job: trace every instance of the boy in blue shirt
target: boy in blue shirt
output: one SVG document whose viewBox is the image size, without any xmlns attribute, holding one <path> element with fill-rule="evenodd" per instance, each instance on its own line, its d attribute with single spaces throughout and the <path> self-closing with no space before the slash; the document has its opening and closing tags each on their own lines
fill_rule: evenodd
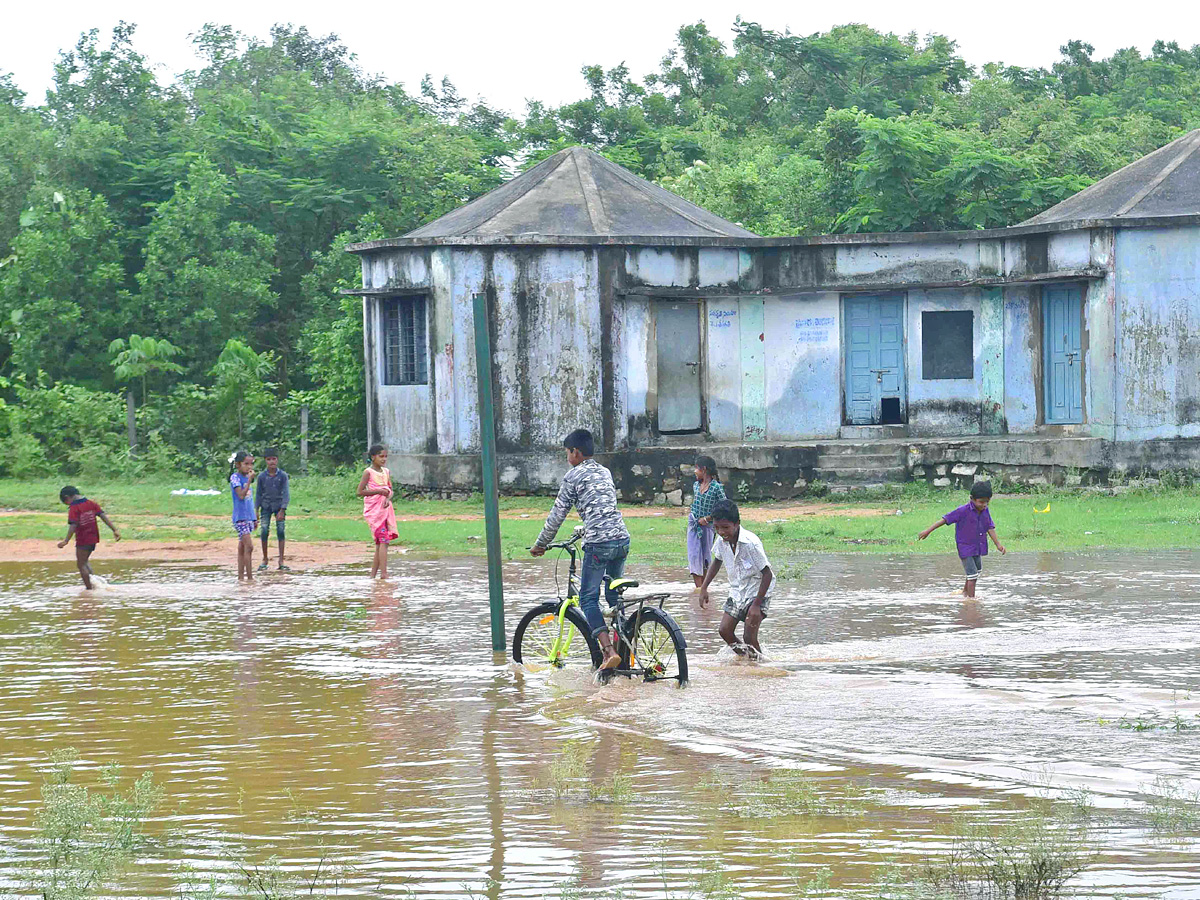
<svg viewBox="0 0 1200 900">
<path fill-rule="evenodd" d="M 956 533 L 955 538 L 959 556 L 966 575 L 966 582 L 962 593 L 964 597 L 974 598 L 977 579 L 982 570 L 982 557 L 988 554 L 987 543 L 989 536 L 1002 556 L 1007 551 L 997 538 L 994 523 L 988 511 L 992 490 L 990 482 L 975 482 L 970 491 L 970 502 L 953 510 L 918 535 L 918 539 L 923 540 L 942 525 L 955 524 Z"/>
<path fill-rule="evenodd" d="M 255 486 L 255 501 L 257 516 L 261 526 L 260 534 L 263 560 L 259 567 L 260 571 L 268 569 L 268 550 L 269 528 L 272 516 L 276 519 L 276 532 L 279 548 L 278 571 L 291 571 L 284 563 L 285 533 L 286 511 L 290 501 L 290 487 L 288 474 L 278 466 L 278 450 L 270 447 L 264 451 L 266 470 L 258 476 Z"/>
</svg>

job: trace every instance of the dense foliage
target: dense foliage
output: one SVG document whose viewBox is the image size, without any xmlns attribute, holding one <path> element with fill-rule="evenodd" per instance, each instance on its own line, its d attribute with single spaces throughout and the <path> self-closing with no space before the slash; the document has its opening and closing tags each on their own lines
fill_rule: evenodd
<svg viewBox="0 0 1200 900">
<path fill-rule="evenodd" d="M 1089 45 L 1073 40 L 1050 69 L 967 65 L 946 36 L 895 36 L 854 24 L 803 37 L 738 21 L 733 47 L 725 47 L 700 23 L 683 27 L 657 73 L 636 81 L 625 68 L 583 67 L 586 97 L 557 108 L 533 101 L 519 118 L 463 99 L 449 82 L 424 81 L 416 94 L 363 73 L 339 39 L 279 25 L 264 42 L 212 25 L 193 38 L 201 66 L 170 84 L 161 83 L 135 48 L 133 26 L 120 25 L 107 42 L 90 31 L 54 65 L 54 85 L 39 107 L 0 74 L 0 475 L 36 470 L 135 472 L 157 467 L 205 470 L 239 444 L 297 446 L 299 406 L 311 407 L 314 450 L 330 462 L 357 456 L 364 438 L 361 317 L 358 302 L 339 293 L 357 282 L 357 261 L 341 249 L 354 240 L 402 233 L 498 185 L 514 171 L 579 142 L 762 235 L 990 227 L 1017 223 L 1200 123 L 1200 50 L 1159 41 L 1147 57 L 1130 48 L 1098 61 Z M 125 450 L 125 390 L 135 394 L 140 445 L 135 456 Z"/>
</svg>

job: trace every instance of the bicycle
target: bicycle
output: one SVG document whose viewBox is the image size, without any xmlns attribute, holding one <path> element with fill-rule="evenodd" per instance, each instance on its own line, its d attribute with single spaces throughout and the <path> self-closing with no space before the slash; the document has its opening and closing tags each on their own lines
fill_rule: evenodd
<svg viewBox="0 0 1200 900">
<path fill-rule="evenodd" d="M 640 586 L 637 580 L 605 576 L 605 586 L 618 593 L 618 601 L 608 612 L 609 628 L 622 662 L 616 667 L 602 672 L 605 678 L 617 675 L 640 677 L 647 682 L 675 680 L 681 688 L 688 682 L 686 642 L 678 624 L 663 607 L 668 593 L 625 599 L 624 591 Z M 598 643 L 591 635 L 578 601 L 577 560 L 583 528 L 578 526 L 571 537 L 546 548 L 566 551 L 570 558 L 566 595 L 541 603 L 525 613 L 516 628 L 513 638 L 513 660 L 519 663 L 534 662 L 561 668 L 590 664 L 592 669 L 598 669 L 603 657 Z"/>
</svg>

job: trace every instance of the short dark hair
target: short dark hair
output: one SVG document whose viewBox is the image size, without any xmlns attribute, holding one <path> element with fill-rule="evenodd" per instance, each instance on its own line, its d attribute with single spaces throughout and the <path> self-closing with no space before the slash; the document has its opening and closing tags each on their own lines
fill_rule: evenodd
<svg viewBox="0 0 1200 900">
<path fill-rule="evenodd" d="M 993 494 L 992 486 L 990 481 L 981 481 L 973 483 L 970 494 L 971 499 L 990 499 Z"/>
<path fill-rule="evenodd" d="M 279 454 L 278 449 L 274 447 L 267 447 L 263 452 L 264 459 L 266 458 L 273 457 L 278 458 Z"/>
<path fill-rule="evenodd" d="M 714 506 L 710 515 L 713 521 L 721 520 L 731 522 L 735 524 L 740 524 L 740 513 L 737 504 L 733 501 L 728 499 L 724 499 L 717 502 Z"/>
<path fill-rule="evenodd" d="M 694 465 L 696 467 L 705 469 L 709 476 L 714 481 L 720 481 L 718 468 L 716 462 L 712 457 L 705 455 L 700 455 L 696 457 Z"/>
<path fill-rule="evenodd" d="M 594 438 L 590 431 L 583 429 L 576 429 L 566 436 L 563 442 L 564 447 L 569 450 L 576 450 L 581 453 L 584 457 L 592 457 L 594 454 Z"/>
<path fill-rule="evenodd" d="M 60 491 L 60 500 L 65 500 L 71 497 L 78 496 L 80 495 L 80 491 L 73 485 L 66 485 Z"/>
<path fill-rule="evenodd" d="M 381 452 L 387 449 L 386 445 L 381 443 L 370 444 L 367 454 L 369 460 Z"/>
</svg>

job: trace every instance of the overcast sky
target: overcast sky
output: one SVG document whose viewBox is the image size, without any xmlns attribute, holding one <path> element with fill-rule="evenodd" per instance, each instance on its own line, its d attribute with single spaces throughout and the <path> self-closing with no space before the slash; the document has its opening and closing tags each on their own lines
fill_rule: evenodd
<svg viewBox="0 0 1200 900">
<path fill-rule="evenodd" d="M 218 1 L 172 6 L 146 0 L 66 0 L 46 5 L 26 0 L 6 5 L 0 37 L 0 71 L 11 72 L 32 103 L 42 102 L 58 52 L 73 45 L 82 31 L 98 27 L 106 38 L 119 19 L 137 23 L 136 48 L 158 67 L 162 81 L 197 65 L 188 36 L 207 22 L 230 25 L 244 33 L 265 37 L 272 23 L 290 22 L 320 36 L 334 31 L 357 56 L 363 68 L 415 91 L 423 74 L 448 75 L 465 97 L 481 96 L 499 108 L 518 114 L 528 97 L 554 104 L 577 99 L 584 93 L 579 67 L 596 62 L 608 68 L 624 62 L 639 77 L 656 70 L 680 25 L 702 20 L 727 44 L 736 15 L 772 29 L 808 34 L 856 20 L 884 31 L 945 34 L 958 42 L 960 52 L 973 66 L 992 61 L 1029 66 L 1052 64 L 1066 40 L 1081 39 L 1095 46 L 1098 57 L 1131 45 L 1147 52 L 1155 39 L 1174 40 L 1186 48 L 1200 43 L 1200 2 L 1184 0 L 1110 4 L 1104 0 L 1080 3 L 1015 0 L 1002 4 L 860 0 L 854 3 L 752 0 L 736 3 L 701 0 L 676 4 L 614 0 L 595 2 L 456 3 L 452 2 L 333 3 L 298 0 L 284 4 Z"/>
</svg>

